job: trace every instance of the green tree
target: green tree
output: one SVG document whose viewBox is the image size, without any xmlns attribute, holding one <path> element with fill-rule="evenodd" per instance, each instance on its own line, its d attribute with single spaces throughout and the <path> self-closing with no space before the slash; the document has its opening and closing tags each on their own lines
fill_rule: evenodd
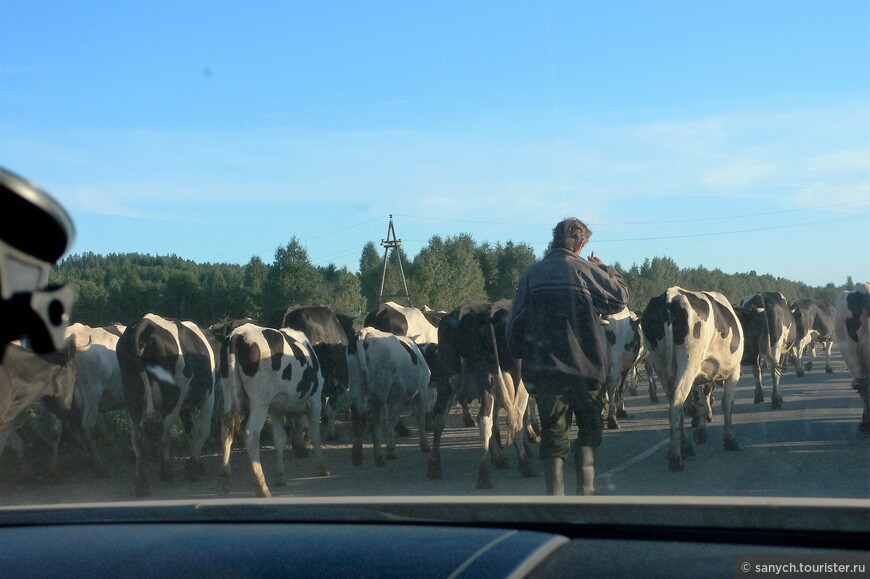
<svg viewBox="0 0 870 579">
<path fill-rule="evenodd" d="M 306 250 L 302 246 L 294 235 L 288 244 L 276 250 L 274 262 L 269 269 L 265 283 L 264 308 L 265 322 L 279 325 L 288 306 L 292 304 L 310 305 L 318 302 L 322 280 L 321 272 L 311 264 Z"/>
<path fill-rule="evenodd" d="M 476 247 L 471 236 L 467 234 L 461 234 L 443 241 L 439 235 L 431 238 L 428 245 L 422 249 L 413 262 L 411 281 L 415 303 L 419 308 L 425 305 L 437 310 L 451 310 L 465 302 L 487 299 L 483 272 L 477 257 Z"/>
</svg>

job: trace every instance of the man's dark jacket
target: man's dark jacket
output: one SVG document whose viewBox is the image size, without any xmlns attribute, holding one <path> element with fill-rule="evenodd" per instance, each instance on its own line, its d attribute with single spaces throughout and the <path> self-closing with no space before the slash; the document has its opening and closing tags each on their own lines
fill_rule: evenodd
<svg viewBox="0 0 870 579">
<path fill-rule="evenodd" d="M 556 249 L 522 273 L 511 308 L 507 329 L 509 344 L 513 357 L 522 358 L 523 381 L 534 382 L 535 378 L 560 374 L 576 375 L 603 383 L 606 377 L 606 348 L 604 333 L 600 325 L 599 315 L 614 314 L 626 307 L 629 299 L 628 290 L 621 276 L 615 268 L 594 264 L 565 249 Z"/>
</svg>

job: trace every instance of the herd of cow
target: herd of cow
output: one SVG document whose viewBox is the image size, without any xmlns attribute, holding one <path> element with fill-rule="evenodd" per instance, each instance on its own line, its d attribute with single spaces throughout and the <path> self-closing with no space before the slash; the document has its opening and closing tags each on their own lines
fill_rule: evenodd
<svg viewBox="0 0 870 579">
<path fill-rule="evenodd" d="M 241 432 L 250 462 L 257 496 L 271 496 L 260 460 L 260 433 L 270 417 L 276 455 L 273 485 L 285 484 L 283 452 L 289 432 L 293 450 L 299 455 L 312 450 L 320 475 L 330 475 L 321 451 L 321 417 L 326 421 L 325 436 L 335 438 L 336 401 L 348 400 L 353 430 L 352 460 L 357 467 L 363 463 L 362 436 L 371 435 L 374 464 L 383 467 L 382 436 L 386 437 L 386 458 L 395 458 L 396 434 L 403 408 L 413 408 L 421 451 L 429 453 L 427 477 L 443 478 L 440 448 L 446 417 L 454 403 L 461 403 L 467 424 L 474 424 L 467 404 L 479 399 L 478 424 L 482 440 L 476 487 L 491 488 L 490 463 L 504 461 L 497 415 L 506 412 L 506 443 L 515 447 L 523 476 L 534 476 L 528 440 L 535 436 L 535 416 L 521 377 L 520 362 L 510 355 L 504 335 L 511 301 L 468 303 L 448 313 L 384 303 L 367 315 L 357 331 L 354 318 L 336 314 L 324 306 L 290 306 L 279 329 L 246 318 L 204 330 L 192 322 L 167 319 L 151 312 L 129 327 L 118 325 L 94 328 L 77 323 L 68 328 L 65 350 L 40 357 L 15 344 L 7 347 L 0 370 L 11 387 L 11 399 L 4 401 L 0 454 L 7 446 L 21 455 L 23 445 L 15 430 L 24 421 L 24 408 L 40 399 L 51 411 L 52 470 L 57 466 L 58 443 L 65 422 L 81 428 L 97 475 L 107 473 L 93 436 L 99 411 L 125 410 L 135 457 L 135 491 L 138 496 L 148 494 L 146 449 L 158 450 L 161 479 L 171 479 L 169 436 L 180 419 L 190 446 L 189 475 L 203 474 L 201 454 L 217 411 L 223 455 L 220 479 L 227 488 L 232 443 Z M 649 378 L 651 401 L 656 402 L 656 376 L 669 400 L 670 443 L 667 460 L 671 470 L 681 470 L 694 449 L 685 432 L 684 417 L 691 417 L 695 443 L 706 442 L 705 423 L 711 420 L 714 387 L 721 386 L 725 449 L 738 449 L 731 419 L 735 388 L 743 367 L 751 366 L 756 380 L 755 403 L 763 403 L 762 372 L 767 368 L 772 380 L 771 407 L 781 409 L 780 378 L 790 360 L 799 376 L 813 364 L 802 359 L 820 345 L 826 354 L 826 370 L 831 373 L 830 354 L 835 341 L 839 346 L 863 403 L 860 431 L 870 436 L 870 283 L 840 294 L 835 306 L 819 300 L 799 300 L 789 304 L 781 293 L 760 292 L 733 305 L 720 293 L 671 287 L 650 301 L 641 314 L 627 310 L 600 320 L 609 345 L 609 371 L 605 386 L 607 427 L 617 429 L 624 414 L 623 392 L 643 365 Z"/>
</svg>

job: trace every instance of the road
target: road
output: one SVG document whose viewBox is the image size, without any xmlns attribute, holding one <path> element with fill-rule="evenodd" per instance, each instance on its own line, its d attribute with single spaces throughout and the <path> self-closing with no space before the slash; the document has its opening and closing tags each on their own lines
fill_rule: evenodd
<svg viewBox="0 0 870 579">
<path fill-rule="evenodd" d="M 714 408 L 714 419 L 708 426 L 709 439 L 686 464 L 682 473 L 667 470 L 667 405 L 660 391 L 661 403 L 651 404 L 645 393 L 626 399 L 629 417 L 621 420 L 620 430 L 606 430 L 597 454 L 597 492 L 610 495 L 702 495 L 870 498 L 870 437 L 858 433 L 861 412 L 860 397 L 851 387 L 844 363 L 837 353 L 833 361 L 835 373 L 825 374 L 822 365 L 799 379 L 792 370 L 782 378 L 783 409 L 770 410 L 770 378 L 765 379 L 766 403 L 753 404 L 754 379 L 750 373 L 738 383 L 733 422 L 741 450 L 727 453 L 722 446 L 722 416 L 718 403 Z M 274 496 L 341 496 L 478 495 L 543 495 L 544 477 L 523 478 L 516 468 L 493 470 L 494 489 L 476 490 L 477 465 L 481 455 L 478 429 L 462 427 L 458 408 L 451 413 L 442 448 L 445 476 L 441 481 L 426 479 L 426 455 L 420 454 L 414 438 L 399 439 L 398 458 L 381 467 L 374 467 L 370 446 L 364 446 L 364 465 L 354 468 L 350 458 L 350 424 L 339 423 L 340 444 L 325 444 L 323 453 L 332 476 L 315 477 L 313 459 L 294 459 L 291 452 L 285 453 L 287 478 L 285 487 L 269 483 Z M 119 444 L 109 463 L 110 475 L 104 479 L 92 476 L 86 465 L 62 459 L 59 477 L 39 476 L 23 479 L 18 472 L 8 470 L 16 461 L 4 460 L 0 481 L 0 506 L 45 503 L 135 500 L 132 491 L 133 463 L 130 449 Z M 243 498 L 253 496 L 246 453 L 238 445 L 232 452 L 233 475 L 228 494 L 221 493 L 216 479 L 221 457 L 214 448 L 206 457 L 207 476 L 192 482 L 183 477 L 183 446 L 177 448 L 176 479 L 170 483 L 159 480 L 152 469 L 150 499 Z M 267 445 L 262 454 L 267 474 L 271 472 L 275 453 Z M 566 489 L 571 493 L 576 484 L 572 462 L 566 466 Z M 516 454 L 506 449 L 514 464 Z"/>
</svg>

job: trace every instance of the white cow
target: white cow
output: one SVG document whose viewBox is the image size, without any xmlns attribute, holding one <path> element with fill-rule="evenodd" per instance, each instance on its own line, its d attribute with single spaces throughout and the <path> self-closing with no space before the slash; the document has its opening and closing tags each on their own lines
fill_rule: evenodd
<svg viewBox="0 0 870 579">
<path fill-rule="evenodd" d="M 116 352 L 117 342 L 127 327 L 117 324 L 95 328 L 79 323 L 75 323 L 66 328 L 65 339 L 75 347 L 75 357 L 77 372 L 74 390 L 71 416 L 77 421 L 88 449 L 96 476 L 106 476 L 107 470 L 97 450 L 94 435 L 99 412 L 124 409 L 124 402 L 121 375 Z M 58 447 L 64 421 L 52 412 L 52 423 L 51 442 L 52 452 L 50 466 L 52 472 L 56 471 L 58 459 Z"/>
<path fill-rule="evenodd" d="M 608 398 L 606 425 L 610 429 L 616 429 L 620 427 L 617 417 L 627 417 L 624 405 L 624 390 L 628 376 L 637 362 L 641 347 L 641 340 L 640 321 L 636 314 L 626 307 L 619 313 L 602 317 L 602 323 L 607 345 L 608 362 L 607 377 L 604 385 Z"/>
<path fill-rule="evenodd" d="M 870 283 L 856 284 L 855 290 L 851 292 L 845 291 L 840 293 L 836 301 L 835 312 L 835 334 L 837 342 L 853 380 L 853 387 L 858 391 L 863 403 L 863 410 L 860 431 L 866 435 L 870 435 Z"/>
<path fill-rule="evenodd" d="M 398 421 L 400 408 L 413 403 L 415 417 L 419 432 L 419 445 L 422 452 L 429 452 L 430 448 L 425 427 L 425 416 L 434 401 L 434 392 L 429 389 L 430 369 L 417 345 L 409 338 L 369 327 L 364 327 L 348 346 L 347 352 L 351 407 L 354 430 L 354 439 L 352 457 L 353 463 L 359 467 L 362 463 L 362 448 L 361 435 L 368 424 L 372 431 L 374 461 L 377 466 L 386 466 L 381 453 L 381 417 L 386 414 L 387 459 L 396 458 L 395 427 Z"/>
<path fill-rule="evenodd" d="M 732 426 L 732 411 L 736 384 L 739 379 L 744 345 L 743 331 L 733 308 L 723 294 L 715 292 L 693 292 L 674 286 L 666 290 L 662 295 L 652 298 L 643 313 L 641 325 L 655 371 L 662 383 L 670 401 L 670 442 L 668 456 L 670 470 L 684 470 L 683 459 L 695 453 L 685 434 L 684 421 L 684 405 L 693 389 L 697 389 L 698 400 L 706 400 L 712 391 L 712 385 L 724 382 L 722 405 L 724 417 L 724 443 L 727 450 L 738 449 Z M 699 418 L 694 434 L 695 441 L 700 444 L 706 443 L 707 435 L 705 426 L 710 407 L 701 403 L 695 412 L 706 414 Z"/>
<path fill-rule="evenodd" d="M 310 440 L 321 477 L 331 475 L 324 463 L 321 451 L 319 422 L 322 408 L 321 395 L 323 380 L 318 360 L 310 343 L 303 333 L 289 328 L 271 329 L 248 323 L 235 328 L 222 343 L 220 373 L 224 404 L 221 430 L 224 448 L 221 478 L 222 488 L 227 492 L 230 473 L 229 459 L 233 439 L 241 424 L 241 414 L 247 410 L 247 421 L 244 429 L 246 448 L 250 461 L 257 495 L 263 497 L 271 496 L 263 471 L 260 456 L 260 435 L 268 414 L 270 416 L 276 455 L 274 486 L 285 486 L 286 480 L 283 453 L 287 440 L 285 421 L 288 417 L 294 421 L 294 433 L 297 449 L 304 449 L 300 419 L 304 416 L 308 422 Z"/>
</svg>

